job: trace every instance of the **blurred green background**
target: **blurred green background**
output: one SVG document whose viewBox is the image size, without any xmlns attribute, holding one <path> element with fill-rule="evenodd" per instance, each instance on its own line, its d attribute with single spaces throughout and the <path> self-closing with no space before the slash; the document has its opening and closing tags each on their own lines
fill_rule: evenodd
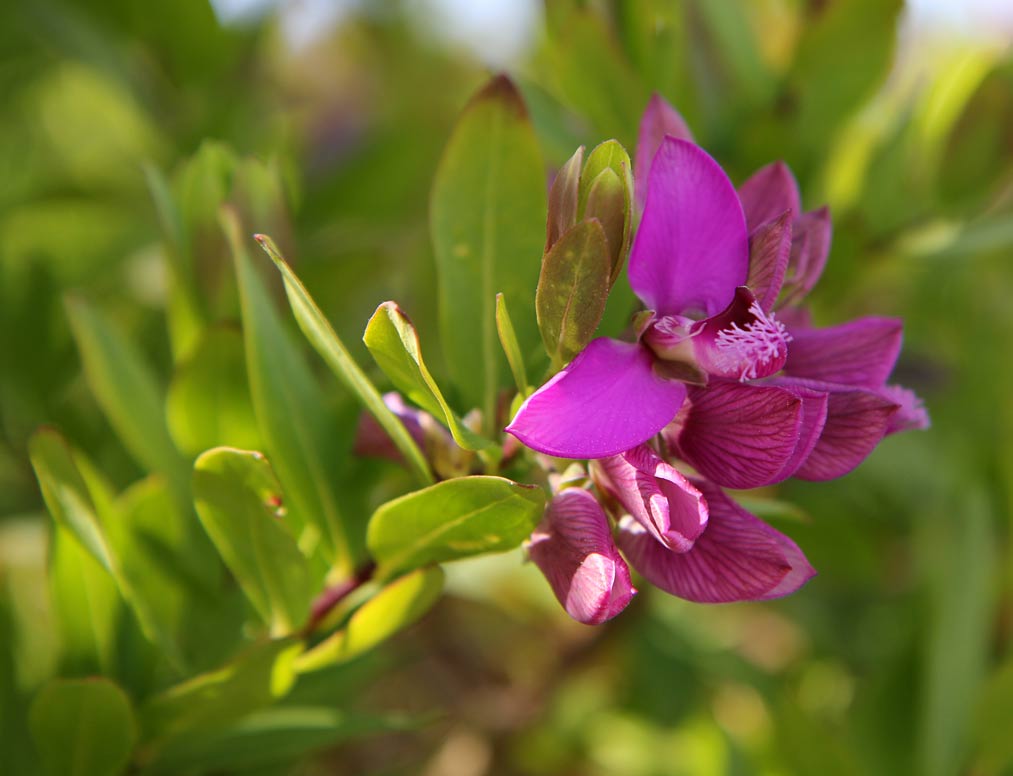
<svg viewBox="0 0 1013 776">
<path fill-rule="evenodd" d="M 594 630 L 568 622 L 535 569 L 513 554 L 451 568 L 448 596 L 419 624 L 376 653 L 296 692 L 346 713 L 401 714 L 405 722 L 294 758 L 218 764 L 185 772 L 469 775 L 520 774 L 664 776 L 671 774 L 1013 774 L 1013 210 L 1013 11 L 1008 3 L 880 0 L 548 0 L 355 2 L 279 1 L 18 0 L 0 4 L 0 624 L 0 772 L 34 773 L 39 764 L 25 734 L 27 705 L 48 677 L 111 674 L 137 697 L 159 681 L 75 650 L 78 622 L 48 580 L 49 523 L 27 455 L 27 439 L 40 424 L 54 425 L 99 466 L 119 492 L 145 471 L 85 379 L 66 311 L 85 299 L 138 349 L 164 393 L 178 377 L 196 319 L 234 336 L 240 311 L 217 211 L 231 202 L 247 230 L 272 234 L 361 364 L 371 363 L 358 339 L 376 304 L 394 298 L 411 314 L 439 375 L 435 279 L 427 224 L 428 192 L 442 148 L 467 97 L 498 69 L 509 72 L 525 95 L 549 174 L 579 146 L 614 137 L 633 150 L 639 116 L 653 90 L 669 99 L 736 182 L 769 160 L 784 159 L 799 177 L 805 206 L 831 205 L 835 237 L 827 273 L 812 298 L 819 324 L 862 314 L 901 315 L 906 321 L 905 347 L 895 378 L 926 398 L 933 429 L 889 438 L 858 471 L 834 483 L 786 483 L 776 496 L 798 507 L 770 518 L 800 543 L 820 575 L 800 593 L 784 601 L 707 608 L 645 589 L 618 620 Z M 349 452 L 356 407 L 313 359 L 335 413 L 334 438 L 346 514 L 362 514 L 409 485 L 393 467 L 356 461 Z M 173 427 L 175 443 L 189 455 L 221 442 L 256 448 L 257 433 L 241 411 L 214 439 Z M 151 194 L 160 190 L 178 206 L 176 225 Z M 195 291 L 191 310 L 172 291 L 182 285 Z M 280 302 L 280 284 L 256 256 Z"/>
</svg>

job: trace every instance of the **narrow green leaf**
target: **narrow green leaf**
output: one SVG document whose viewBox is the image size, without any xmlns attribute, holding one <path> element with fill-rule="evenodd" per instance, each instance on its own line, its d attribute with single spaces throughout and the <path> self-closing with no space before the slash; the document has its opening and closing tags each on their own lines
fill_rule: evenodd
<svg viewBox="0 0 1013 776">
<path fill-rule="evenodd" d="M 449 406 L 427 368 L 422 358 L 418 335 L 407 315 L 393 302 L 385 302 L 378 307 L 365 328 L 363 340 L 374 359 L 398 390 L 413 402 L 437 418 L 443 418 L 457 443 L 467 450 L 480 450 L 489 446 L 490 442 L 468 429 Z"/>
<path fill-rule="evenodd" d="M 255 645 L 221 668 L 199 675 L 168 689 L 149 699 L 141 708 L 139 714 L 144 745 L 141 758 L 146 761 L 154 758 L 160 748 L 170 741 L 191 731 L 223 728 L 252 712 L 265 707 L 287 694 L 295 682 L 294 661 L 303 649 L 303 643 L 290 639 L 283 639 Z"/>
<path fill-rule="evenodd" d="M 496 321 L 498 335 L 516 384 L 519 393 L 527 396 L 528 386 L 526 372 L 523 358 L 504 296 L 500 293 L 496 297 Z"/>
<path fill-rule="evenodd" d="M 100 678 L 79 680 L 52 679 L 37 695 L 30 708 L 29 721 L 32 736 L 47 773 L 57 776 L 115 776 L 125 769 L 137 737 L 137 726 L 130 703 L 124 692 L 111 681 Z"/>
<path fill-rule="evenodd" d="M 420 724 L 410 718 L 366 715 L 323 706 L 290 706 L 286 705 L 254 712 L 225 729 L 207 731 L 194 730 L 165 747 L 145 769 L 147 776 L 176 776 L 181 773 L 200 772 L 233 772 L 237 770 L 274 765 L 285 765 L 318 749 L 330 747 L 352 737 L 358 738 L 373 733 L 410 730 Z"/>
<path fill-rule="evenodd" d="M 441 331 L 447 364 L 465 403 L 482 408 L 487 431 L 494 427 L 497 394 L 507 370 L 495 339 L 495 294 L 502 291 L 513 310 L 522 352 L 530 352 L 537 347 L 533 292 L 536 282 L 546 220 L 546 197 L 544 173 L 537 140 L 521 96 L 509 79 L 499 75 L 475 95 L 460 117 L 439 165 L 431 194 L 430 221 L 438 274 Z"/>
<path fill-rule="evenodd" d="M 276 637 L 288 634 L 305 622 L 314 592 L 321 581 L 312 579 L 306 560 L 285 525 L 282 490 L 268 462 L 261 453 L 217 447 L 201 455 L 195 463 L 193 488 L 198 515 L 222 557 L 251 602 Z"/>
<path fill-rule="evenodd" d="M 341 572 L 348 573 L 354 566 L 349 539 L 346 533 L 329 469 L 339 457 L 330 409 L 300 353 L 288 338 L 268 296 L 250 261 L 240 235 L 238 219 L 231 209 L 222 209 L 221 224 L 231 249 L 239 286 L 250 388 L 255 412 L 265 445 L 289 501 L 289 515 L 304 552 L 319 543 L 327 559 Z"/>
<path fill-rule="evenodd" d="M 391 438 L 420 481 L 426 484 L 433 483 L 433 476 L 423 454 L 402 423 L 385 404 L 379 392 L 354 360 L 324 315 L 280 253 L 273 241 L 265 235 L 254 236 L 282 274 L 288 298 L 295 317 L 303 333 L 335 374 L 356 396 L 362 404 L 377 420 Z"/>
<path fill-rule="evenodd" d="M 109 421 L 127 448 L 145 469 L 163 473 L 172 483 L 177 495 L 184 504 L 189 500 L 187 464 L 176 448 L 169 433 L 164 412 L 165 402 L 155 377 L 135 347 L 82 299 L 68 298 L 67 309 L 73 334 L 78 346 L 88 384 Z"/>
<path fill-rule="evenodd" d="M 519 545 L 531 532 L 541 515 L 545 499 L 544 492 L 539 487 L 522 485 L 504 478 L 488 476 L 472 476 L 446 481 L 383 504 L 371 517 L 367 534 L 367 544 L 380 569 L 380 578 L 423 566 L 480 554 L 507 551 Z"/>
<path fill-rule="evenodd" d="M 227 445 L 247 449 L 256 449 L 262 446 L 248 386 L 242 334 L 237 327 L 219 325 L 208 328 L 187 357 L 178 365 L 169 388 L 166 405 L 167 420 L 171 434 L 178 447 L 188 455 L 194 456 L 213 447 Z"/>
<path fill-rule="evenodd" d="M 344 628 L 301 656 L 296 662 L 296 670 L 300 673 L 315 671 L 349 660 L 369 650 L 420 619 L 435 603 L 443 589 L 444 573 L 438 565 L 417 570 L 393 582 L 364 604 L 353 614 Z"/>
<path fill-rule="evenodd" d="M 611 268 L 606 236 L 601 224 L 596 220 L 588 220 L 580 223 L 564 235 L 544 257 L 536 295 L 537 318 L 545 347 L 555 364 L 562 365 L 573 359 L 593 337 L 603 315 L 608 295 Z"/>
<path fill-rule="evenodd" d="M 35 433 L 29 441 L 29 456 L 37 477 L 48 511 L 58 525 L 64 528 L 77 539 L 86 550 L 108 571 L 112 571 L 113 565 L 108 545 L 90 492 L 64 439 L 54 430 L 44 428 Z"/>
</svg>

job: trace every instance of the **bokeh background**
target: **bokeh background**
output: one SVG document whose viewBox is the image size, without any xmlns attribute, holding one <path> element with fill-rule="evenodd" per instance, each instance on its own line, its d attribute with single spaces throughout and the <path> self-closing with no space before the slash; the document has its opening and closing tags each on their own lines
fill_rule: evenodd
<svg viewBox="0 0 1013 776">
<path fill-rule="evenodd" d="M 820 324 L 866 313 L 904 316 L 907 339 L 896 377 L 926 398 L 932 430 L 890 437 L 857 472 L 833 483 L 785 483 L 771 521 L 798 541 L 820 573 L 799 595 L 779 602 L 703 608 L 645 589 L 618 620 L 593 630 L 567 621 L 537 572 L 516 553 L 454 567 L 447 595 L 425 619 L 386 647 L 295 692 L 348 714 L 396 715 L 400 722 L 318 745 L 311 754 L 208 767 L 214 773 L 493 775 L 862 774 L 1013 774 L 1013 55 L 1013 5 L 1003 0 L 587 0 L 223 0 L 178 2 L 19 0 L 0 4 L 0 666 L 0 772 L 33 774 L 39 765 L 24 726 L 28 703 L 48 677 L 112 674 L 136 695 L 151 689 L 136 671 L 88 651 L 80 620 L 53 594 L 48 521 L 25 448 L 39 425 L 55 425 L 123 490 L 145 473 L 83 376 L 66 309 L 83 298 L 136 345 L 164 392 L 171 384 L 185 315 L 171 308 L 168 251 L 180 251 L 206 318 L 227 333 L 237 327 L 238 299 L 217 221 L 219 205 L 230 201 L 250 229 L 273 234 L 361 364 L 372 363 L 357 341 L 376 304 L 394 298 L 411 314 L 439 375 L 434 272 L 427 222 L 428 191 L 457 112 L 492 72 L 508 71 L 526 98 L 549 174 L 580 145 L 616 137 L 632 151 L 639 117 L 653 90 L 677 105 L 702 143 L 738 181 L 769 160 L 784 159 L 798 175 L 806 208 L 830 204 L 835 226 L 830 265 L 812 300 Z M 348 509 L 364 512 L 408 485 L 391 466 L 358 462 L 348 452 L 356 408 L 314 360 L 336 412 L 337 466 L 347 480 Z M 186 245 L 176 244 L 151 191 L 160 174 L 181 209 Z M 258 443 L 240 414 L 227 439 L 177 438 L 181 448 Z"/>
</svg>

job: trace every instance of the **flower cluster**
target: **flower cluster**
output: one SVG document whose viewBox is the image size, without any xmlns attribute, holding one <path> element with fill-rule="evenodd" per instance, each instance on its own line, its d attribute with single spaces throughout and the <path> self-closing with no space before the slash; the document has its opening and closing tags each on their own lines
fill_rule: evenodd
<svg viewBox="0 0 1013 776">
<path fill-rule="evenodd" d="M 912 392 L 887 382 L 900 350 L 902 330 L 898 319 L 868 317 L 825 328 L 814 327 L 803 301 L 823 272 L 830 246 L 831 224 L 826 208 L 803 213 L 796 182 L 784 163 L 765 166 L 736 189 L 717 162 L 696 144 L 675 109 L 656 96 L 643 117 L 635 160 L 636 203 L 643 211 L 629 257 L 628 280 L 646 309 L 635 318 L 635 342 L 598 337 L 524 402 L 506 430 L 532 449 L 558 458 L 587 459 L 599 497 L 618 519 L 615 537 L 605 509 L 589 491 L 571 487 L 556 494 L 528 549 L 569 614 L 581 622 L 599 623 L 621 612 L 634 593 L 624 556 L 652 584 L 680 597 L 703 603 L 766 599 L 794 592 L 815 573 L 795 543 L 737 505 L 721 488 L 747 489 L 774 484 L 791 477 L 819 481 L 839 477 L 858 465 L 886 434 L 928 426 L 928 415 Z"/>
</svg>

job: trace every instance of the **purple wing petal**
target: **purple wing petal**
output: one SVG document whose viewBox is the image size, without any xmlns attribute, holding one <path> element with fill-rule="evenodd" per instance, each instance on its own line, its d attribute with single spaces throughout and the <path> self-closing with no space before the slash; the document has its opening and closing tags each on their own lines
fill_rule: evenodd
<svg viewBox="0 0 1013 776">
<path fill-rule="evenodd" d="M 750 231 L 754 230 L 764 223 L 780 216 L 784 211 L 789 210 L 795 216 L 801 213 L 800 197 L 797 183 L 790 169 L 780 160 L 760 169 L 741 185 L 738 192 Z"/>
<path fill-rule="evenodd" d="M 803 420 L 803 401 L 792 392 L 783 388 L 726 382 L 713 382 L 705 388 L 692 387 L 689 391 L 689 409 L 675 440 L 677 453 L 708 479 L 719 485 L 737 489 L 762 487 L 784 479 L 781 475 L 788 464 L 800 440 Z"/>
<path fill-rule="evenodd" d="M 626 511 L 649 530 L 655 538 L 677 552 L 687 552 L 704 529 L 708 518 L 707 507 L 699 492 L 684 476 L 644 444 L 620 455 L 592 462 L 592 473 L 599 490 L 619 502 Z"/>
<path fill-rule="evenodd" d="M 681 115 L 662 97 L 655 92 L 651 98 L 642 117 L 639 129 L 634 166 L 635 196 L 638 210 L 642 211 L 647 194 L 647 184 L 654 157 L 663 140 L 667 136 L 693 142 L 692 134 Z"/>
<path fill-rule="evenodd" d="M 697 481 L 710 507 L 710 522 L 689 553 L 674 553 L 660 543 L 636 521 L 625 517 L 620 523 L 618 543 L 632 565 L 652 584 L 680 598 L 703 603 L 719 603 L 747 600 L 765 600 L 793 593 L 814 575 L 814 571 L 797 545 L 787 537 L 767 525 L 732 501 L 715 485 Z"/>
<path fill-rule="evenodd" d="M 829 253 L 832 235 L 832 226 L 828 207 L 802 214 L 794 223 L 792 252 L 789 262 L 788 280 L 791 290 L 787 296 L 789 300 L 796 300 L 810 292 L 815 286 L 823 273 Z"/>
<path fill-rule="evenodd" d="M 599 504 L 589 492 L 570 487 L 553 498 L 538 529 L 533 533 L 528 546 L 529 555 L 547 579 L 557 598 L 571 617 L 584 624 L 599 624 L 619 614 L 627 605 L 636 591 L 632 585 L 628 567 L 615 546 L 607 517 Z"/>
<path fill-rule="evenodd" d="M 699 312 L 712 316 L 726 307 L 732 300 L 735 288 L 743 284 L 747 278 L 749 252 L 745 218 L 736 192 L 722 169 L 705 151 L 689 142 L 668 137 L 663 140 L 651 167 L 645 211 L 630 255 L 629 276 L 632 288 L 648 307 L 663 315 Z"/>
<path fill-rule="evenodd" d="M 651 438 L 672 419 L 685 399 L 686 390 L 683 384 L 661 378 L 653 370 L 653 355 L 641 345 L 600 338 L 593 341 L 566 367 L 526 400 L 506 430 L 532 449 L 551 455 L 566 458 L 600 458 L 623 452 Z"/>
<path fill-rule="evenodd" d="M 899 408 L 897 403 L 874 392 L 848 386 L 785 378 L 779 378 L 780 385 L 793 385 L 814 390 L 828 392 L 827 415 L 822 432 L 811 453 L 794 474 L 800 479 L 820 481 L 837 478 L 853 470 L 869 455 L 885 434 Z"/>
<path fill-rule="evenodd" d="M 774 482 L 779 482 L 793 475 L 812 452 L 819 440 L 826 422 L 828 411 L 829 393 L 795 385 L 785 385 L 785 389 L 790 391 L 802 401 L 802 417 L 799 430 L 799 439 L 793 452 Z"/>
<path fill-rule="evenodd" d="M 792 340 L 785 365 L 785 375 L 860 387 L 877 388 L 882 386 L 892 370 L 900 350 L 902 338 L 902 321 L 891 318 L 866 317 L 840 325 L 821 329 L 792 329 Z"/>
<path fill-rule="evenodd" d="M 755 295 L 762 309 L 767 313 L 773 308 L 781 289 L 791 253 L 792 240 L 791 211 L 786 211 L 779 216 L 762 224 L 752 231 L 749 239 L 750 261 L 746 284 Z"/>
<path fill-rule="evenodd" d="M 886 429 L 887 435 L 907 430 L 924 430 L 929 428 L 931 424 L 928 413 L 921 399 L 911 390 L 899 385 L 888 385 L 878 391 L 881 397 L 898 405 L 899 409 L 892 417 Z"/>
</svg>

